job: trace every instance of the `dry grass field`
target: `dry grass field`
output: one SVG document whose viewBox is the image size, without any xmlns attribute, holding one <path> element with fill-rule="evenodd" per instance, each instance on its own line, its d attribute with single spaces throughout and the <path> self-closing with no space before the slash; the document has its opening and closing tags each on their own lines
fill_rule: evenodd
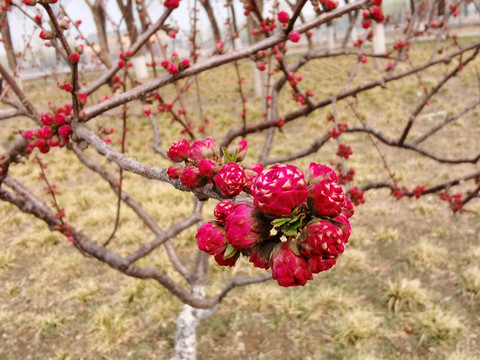
<svg viewBox="0 0 480 360">
<path fill-rule="evenodd" d="M 282 288 L 272 281 L 234 290 L 211 316 L 202 321 L 197 332 L 199 359 L 225 360 L 238 359 L 267 360 L 416 359 L 475 360 L 480 352 L 480 201 L 472 202 L 467 213 L 455 215 L 435 195 L 397 201 L 384 190 L 366 193 L 367 204 L 357 207 L 352 222 L 353 234 L 346 250 L 332 270 L 318 275 L 303 288 Z M 83 257 L 61 234 L 53 233 L 32 217 L 22 215 L 11 205 L 0 202 L 0 360 L 168 359 L 172 357 L 175 338 L 175 319 L 183 304 L 154 282 L 128 278 L 92 258 Z M 112 230 L 116 207 L 116 198 L 101 179 L 83 168 L 69 151 L 56 149 L 42 158 L 49 164 L 45 174 L 59 189 L 58 201 L 65 209 L 68 221 L 100 243 Z M 381 128 L 386 134 L 398 136 L 409 114 L 420 100 L 418 80 L 412 77 L 358 96 L 359 111 L 369 125 Z M 211 122 L 207 134 L 220 138 L 232 124 L 239 124 L 240 99 L 235 87 L 234 68 L 227 66 L 200 77 L 205 111 Z M 139 201 L 163 228 L 190 212 L 191 194 L 173 191 L 170 186 L 125 174 L 125 190 Z M 411 153 L 381 146 L 389 165 L 395 172 L 401 184 L 411 188 L 420 184 L 432 185 L 476 169 L 479 165 L 445 166 Z M 471 155 L 480 151 L 480 109 L 469 113 L 425 144 L 426 148 L 443 156 Z M 317 100 L 341 90 L 355 57 L 341 57 L 312 62 L 299 72 L 305 88 L 311 87 Z M 324 118 L 331 109 L 325 109 L 286 127 L 273 150 L 274 156 L 307 146 L 331 127 Z M 376 150 L 364 135 L 345 134 L 343 139 L 353 147 L 354 154 L 348 164 L 356 170 L 358 184 L 389 179 Z M 141 115 L 141 104 L 131 104 L 127 143 L 127 154 L 150 164 L 165 166 L 169 164 L 150 149 L 153 137 L 148 119 Z M 454 112 L 478 96 L 477 80 L 470 66 L 450 83 L 423 113 Z M 111 246 L 124 255 L 152 237 L 128 208 L 123 207 L 119 230 Z M 218 268 L 212 260 L 207 292 L 212 295 L 235 274 L 262 274 L 242 259 L 234 269 Z M 39 195 L 45 186 L 38 178 L 38 168 L 30 161 L 11 167 L 11 175 L 20 178 Z M 44 112 L 56 86 L 52 82 L 25 83 L 26 90 Z M 195 249 L 194 228 L 175 238 L 175 244 L 184 259 L 190 259 Z M 317 153 L 294 163 L 303 168 L 311 161 L 326 163 L 336 160 L 334 145 L 332 141 Z M 1 122 L 3 149 L 13 138 L 12 131 L 33 126 L 22 118 Z M 180 128 L 163 115 L 157 117 L 165 146 L 178 137 Z M 168 264 L 164 251 L 160 248 L 141 264 L 162 267 L 174 278 L 181 281 Z M 429 86 L 434 85 L 450 65 L 442 64 L 424 73 L 421 78 Z M 372 61 L 361 66 L 354 85 L 379 76 Z M 249 95 L 247 118 L 253 122 L 261 116 L 260 100 Z M 440 118 L 422 115 L 412 131 L 412 136 L 419 135 Z M 263 134 L 255 134 L 249 138 L 249 160 L 256 161 Z M 92 130 L 99 124 L 120 129 L 120 121 L 114 115 L 92 120 Z M 338 103 L 340 122 L 359 124 L 344 103 Z M 422 51 L 412 54 L 412 61 L 427 57 L 430 44 L 425 44 Z M 115 172 L 114 166 L 87 148 L 87 153 Z M 295 106 L 287 93 L 281 107 L 282 113 Z M 209 201 L 204 208 L 205 219 L 210 218 L 215 201 Z M 241 65 L 242 75 L 248 80 L 251 75 L 249 63 Z M 193 92 L 187 99 L 191 116 L 195 116 Z M 175 95 L 171 89 L 163 92 L 170 100 Z M 62 105 L 64 97 L 54 99 L 56 105 Z M 121 134 L 112 135 L 114 145 Z"/>
</svg>

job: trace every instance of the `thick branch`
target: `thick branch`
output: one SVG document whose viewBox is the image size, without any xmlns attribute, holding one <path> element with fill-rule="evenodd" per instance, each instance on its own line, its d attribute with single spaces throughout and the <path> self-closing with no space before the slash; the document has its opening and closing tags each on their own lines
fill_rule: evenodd
<svg viewBox="0 0 480 360">
<path fill-rule="evenodd" d="M 144 164 L 117 151 L 109 144 L 104 142 L 100 137 L 90 130 L 86 129 L 83 125 L 74 125 L 74 132 L 77 137 L 86 141 L 96 149 L 96 151 L 103 155 L 108 159 L 114 162 L 126 171 L 132 172 L 147 178 L 159 180 L 170 184 L 180 190 L 194 193 L 199 199 L 214 198 L 221 200 L 222 198 L 218 193 L 214 191 L 212 185 L 206 185 L 205 187 L 192 189 L 182 185 L 178 179 L 174 180 L 168 177 L 166 168 L 155 167 Z"/>
</svg>

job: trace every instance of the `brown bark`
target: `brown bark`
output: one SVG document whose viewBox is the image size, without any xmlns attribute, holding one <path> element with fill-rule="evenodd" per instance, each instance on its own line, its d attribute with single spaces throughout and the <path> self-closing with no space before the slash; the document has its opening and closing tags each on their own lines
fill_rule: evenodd
<svg viewBox="0 0 480 360">
<path fill-rule="evenodd" d="M 209 0 L 204 0 L 200 1 L 204 8 L 207 14 L 211 27 L 213 34 L 214 40 L 217 41 L 221 41 L 221 36 L 217 21 L 216 20 L 213 10 Z"/>
<path fill-rule="evenodd" d="M 133 7 L 132 0 L 126 0 L 124 4 L 124 0 L 117 0 L 117 3 L 122 14 L 124 18 L 127 28 L 130 41 L 131 44 L 135 43 L 136 40 L 138 36 L 138 32 L 133 14 Z"/>
</svg>

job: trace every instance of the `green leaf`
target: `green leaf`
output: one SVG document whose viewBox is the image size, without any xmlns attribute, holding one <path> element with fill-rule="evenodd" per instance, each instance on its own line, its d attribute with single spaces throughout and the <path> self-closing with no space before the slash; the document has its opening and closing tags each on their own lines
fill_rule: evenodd
<svg viewBox="0 0 480 360">
<path fill-rule="evenodd" d="M 223 147 L 222 150 L 224 157 L 224 161 L 223 161 L 225 165 L 231 162 L 232 162 L 232 160 L 229 153 L 227 148 L 225 147 Z"/>
<path fill-rule="evenodd" d="M 238 154 L 238 149 L 236 149 L 234 154 L 231 156 L 231 160 L 232 162 L 236 162 L 236 161 Z"/>
<path fill-rule="evenodd" d="M 281 229 L 284 234 L 288 236 L 296 236 L 298 232 L 298 228 L 299 228 L 301 224 L 301 220 L 297 220 L 297 221 L 287 223 L 282 226 Z"/>
<path fill-rule="evenodd" d="M 283 218 L 278 218 L 271 221 L 271 224 L 276 227 L 279 227 L 291 221 L 293 219 L 290 217 L 285 217 Z"/>
<path fill-rule="evenodd" d="M 224 259 L 227 259 L 233 257 L 237 253 L 238 249 L 233 248 L 230 244 L 228 244 L 224 253 Z"/>
</svg>

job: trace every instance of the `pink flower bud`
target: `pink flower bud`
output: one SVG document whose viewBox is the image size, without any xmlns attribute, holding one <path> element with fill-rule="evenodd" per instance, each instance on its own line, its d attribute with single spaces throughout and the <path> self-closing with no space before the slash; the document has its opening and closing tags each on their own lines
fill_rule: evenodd
<svg viewBox="0 0 480 360">
<path fill-rule="evenodd" d="M 289 37 L 289 40 L 295 43 L 297 43 L 300 39 L 300 34 L 296 32 L 291 32 L 288 37 Z"/>
<path fill-rule="evenodd" d="M 309 267 L 312 274 L 316 274 L 330 269 L 331 268 L 336 264 L 338 258 L 338 254 L 337 256 L 319 257 L 312 257 L 308 259 Z"/>
<path fill-rule="evenodd" d="M 185 168 L 183 164 L 175 164 L 170 167 L 169 167 L 167 171 L 167 175 L 172 179 L 177 179 L 183 171 Z"/>
<path fill-rule="evenodd" d="M 276 164 L 269 169 L 262 172 L 256 179 L 252 187 L 252 194 L 254 198 L 254 203 L 259 209 L 268 214 L 279 216 L 287 216 L 291 214 L 293 209 L 304 203 L 308 195 L 308 191 L 303 172 L 293 165 Z"/>
<path fill-rule="evenodd" d="M 329 167 L 325 165 L 312 162 L 309 166 L 306 176 L 307 183 L 310 185 L 315 184 L 324 180 L 328 180 L 334 182 L 338 182 L 338 177 L 334 170 Z"/>
<path fill-rule="evenodd" d="M 172 161 L 177 162 L 181 162 L 187 159 L 190 149 L 190 145 L 188 141 L 184 139 L 184 140 L 177 141 L 173 142 L 168 151 L 167 150 L 167 155 Z"/>
<path fill-rule="evenodd" d="M 84 105 L 86 104 L 87 100 L 87 95 L 83 93 L 79 93 L 78 96 L 78 98 L 81 104 Z"/>
<path fill-rule="evenodd" d="M 236 206 L 232 201 L 228 200 L 224 200 L 217 204 L 214 210 L 214 215 L 218 222 L 223 224 L 228 216 L 234 209 Z"/>
<path fill-rule="evenodd" d="M 334 220 L 344 224 L 343 228 L 341 228 L 343 236 L 342 240 L 344 244 L 348 243 L 349 238 L 351 234 L 351 226 L 349 221 L 348 218 L 342 215 L 335 217 Z"/>
<path fill-rule="evenodd" d="M 215 163 L 209 160 L 203 159 L 197 164 L 198 170 L 199 168 L 200 175 L 210 178 L 213 178 L 216 172 L 217 168 L 219 168 L 219 166 Z"/>
<path fill-rule="evenodd" d="M 41 116 L 41 123 L 46 126 L 50 126 L 54 121 L 52 114 L 48 113 L 42 113 Z"/>
<path fill-rule="evenodd" d="M 190 60 L 188 59 L 183 59 L 180 63 L 180 68 L 182 68 L 182 69 L 190 67 Z"/>
<path fill-rule="evenodd" d="M 341 215 L 347 218 L 348 219 L 354 215 L 354 208 L 352 202 L 349 197 L 345 197 L 345 202 L 342 208 Z"/>
<path fill-rule="evenodd" d="M 215 140 L 211 139 L 212 138 L 208 138 L 203 140 L 198 140 L 193 143 L 191 147 L 188 155 L 189 159 L 196 163 L 203 159 L 209 159 L 215 161 L 218 157 L 218 148 Z"/>
<path fill-rule="evenodd" d="M 245 204 L 240 204 L 227 216 L 225 223 L 225 228 L 226 232 L 225 236 L 228 243 L 232 245 L 236 249 L 246 249 L 258 241 L 260 237 L 260 233 L 256 231 L 257 227 L 254 223 L 254 219 L 252 215 L 253 208 Z"/>
<path fill-rule="evenodd" d="M 60 126 L 64 124 L 66 119 L 65 115 L 62 113 L 57 113 L 54 119 L 55 125 Z"/>
<path fill-rule="evenodd" d="M 52 31 L 48 31 L 42 30 L 39 35 L 40 38 L 44 40 L 46 40 L 53 39 L 55 35 Z"/>
<path fill-rule="evenodd" d="M 259 268 L 268 269 L 270 268 L 270 264 L 269 261 L 267 261 L 255 251 L 253 250 L 255 249 L 254 247 L 251 251 L 251 253 L 249 261 L 250 262 L 256 267 Z"/>
<path fill-rule="evenodd" d="M 226 246 L 223 230 L 221 227 L 209 222 L 205 223 L 199 228 L 195 237 L 197 240 L 199 249 L 211 255 L 216 255 L 220 254 L 225 250 Z"/>
<path fill-rule="evenodd" d="M 73 88 L 72 84 L 68 83 L 64 83 L 62 86 L 63 90 L 68 91 L 66 92 L 70 92 L 74 89 Z"/>
<path fill-rule="evenodd" d="M 226 266 L 233 267 L 238 259 L 240 255 L 240 252 L 238 252 L 233 256 L 226 259 L 224 257 L 224 252 L 221 253 L 216 255 L 215 254 L 214 258 L 218 265 L 222 266 Z"/>
<path fill-rule="evenodd" d="M 280 11 L 277 15 L 277 17 L 280 23 L 285 24 L 290 20 L 290 17 L 288 13 L 284 11 Z"/>
<path fill-rule="evenodd" d="M 63 138 L 68 138 L 68 137 L 71 133 L 71 127 L 68 125 L 61 125 L 58 130 L 58 134 Z"/>
<path fill-rule="evenodd" d="M 245 140 L 241 140 L 237 145 L 237 153 L 236 162 L 240 162 L 244 160 L 246 156 L 248 147 L 247 141 Z"/>
<path fill-rule="evenodd" d="M 80 55 L 76 53 L 71 53 L 70 55 L 70 59 L 73 63 L 77 63 L 80 59 Z"/>
<path fill-rule="evenodd" d="M 371 24 L 371 20 L 367 19 L 368 20 L 363 20 L 362 22 L 362 26 L 365 30 L 366 29 L 370 28 Z"/>
<path fill-rule="evenodd" d="M 164 5 L 166 8 L 175 9 L 179 7 L 179 0 L 165 0 Z"/>
<path fill-rule="evenodd" d="M 214 180 L 215 184 L 220 191 L 223 196 L 231 196 L 239 194 L 243 189 L 245 185 L 246 181 L 246 176 L 244 171 L 242 167 L 236 163 L 230 163 L 223 166 L 217 174 L 215 175 Z"/>
</svg>

